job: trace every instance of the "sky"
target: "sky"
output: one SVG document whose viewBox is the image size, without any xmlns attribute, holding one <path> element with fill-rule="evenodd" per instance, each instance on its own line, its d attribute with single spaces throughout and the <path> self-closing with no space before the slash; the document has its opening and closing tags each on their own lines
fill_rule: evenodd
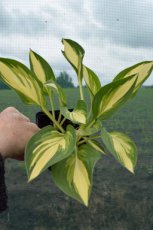
<svg viewBox="0 0 153 230">
<path fill-rule="evenodd" d="M 93 70 L 100 78 L 102 85 L 109 83 L 115 77 L 117 73 L 126 68 L 140 62 L 153 60 L 153 0 L 75 0 L 25 0 L 0 0 L 0 56 L 18 60 L 29 66 L 29 52 L 30 48 L 46 59 L 49 62 L 57 77 L 62 70 L 68 72 L 73 79 L 73 81 L 77 86 L 77 79 L 72 68 L 61 53 L 62 46 L 61 39 L 68 38 L 78 42 L 85 50 L 84 64 Z M 153 75 L 145 82 L 145 85 L 153 84 Z"/>
</svg>

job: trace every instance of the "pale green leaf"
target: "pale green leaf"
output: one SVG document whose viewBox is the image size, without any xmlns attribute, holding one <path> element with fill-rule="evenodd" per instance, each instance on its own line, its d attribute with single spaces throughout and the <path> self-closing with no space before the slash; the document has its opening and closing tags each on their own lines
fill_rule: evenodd
<svg viewBox="0 0 153 230">
<path fill-rule="evenodd" d="M 36 104 L 40 106 L 44 106 L 45 104 L 45 99 L 42 92 L 42 89 L 39 83 L 35 80 L 35 76 L 33 74 L 26 66 L 19 62 L 15 60 L 3 58 L 0 58 L 0 77 L 6 84 L 12 88 L 19 94 L 23 101 L 27 103 Z"/>
<path fill-rule="evenodd" d="M 89 88 L 90 92 L 93 96 L 100 90 L 101 86 L 100 80 L 99 79 L 97 75 L 90 69 L 84 65 L 83 66 L 83 77 L 85 81 L 88 88 Z"/>
<path fill-rule="evenodd" d="M 92 186 L 93 170 L 96 163 L 99 158 L 100 160 L 100 154 L 88 144 L 84 145 L 82 145 L 69 157 L 60 162 L 59 162 L 52 167 L 52 176 L 55 183 L 60 189 L 68 195 L 79 201 L 87 206 L 90 197 Z"/>
<path fill-rule="evenodd" d="M 117 159 L 117 161 L 131 172 L 134 173 L 134 169 L 137 161 L 137 149 L 135 143 L 126 135 L 122 133 L 118 132 L 114 132 L 108 133 L 103 127 L 101 134 L 102 140 L 105 145 L 107 150 Z"/>
<path fill-rule="evenodd" d="M 127 78 L 112 82 L 113 83 L 108 84 L 101 88 L 95 96 L 93 100 L 92 106 L 94 117 L 94 118 L 104 120 L 111 116 L 114 112 L 130 98 L 134 88 L 137 81 L 137 75 L 134 75 Z"/>
<path fill-rule="evenodd" d="M 68 107 L 63 106 L 65 107 L 61 107 L 61 113 L 66 119 L 70 120 L 74 123 L 79 124 L 79 123 L 84 124 L 86 124 L 87 111 L 87 107 L 85 101 L 81 100 L 79 100 L 75 109 L 71 112 L 66 108 Z"/>
<path fill-rule="evenodd" d="M 143 83 L 150 75 L 153 69 L 153 61 L 144 61 L 146 62 L 142 62 L 125 69 L 118 74 L 114 79 L 114 81 L 121 79 L 126 78 L 132 75 L 137 74 L 138 78 L 138 79 L 135 85 L 132 95 L 136 95 L 135 94 Z"/>
<path fill-rule="evenodd" d="M 26 147 L 25 155 L 25 159 L 26 167 L 28 175 L 30 181 L 34 179 L 47 168 L 62 160 L 70 155 L 73 151 L 75 145 L 76 139 L 75 131 L 73 127 L 69 125 L 67 128 L 66 133 L 61 133 L 55 130 L 50 126 L 48 126 L 42 129 L 31 138 Z"/>
<path fill-rule="evenodd" d="M 49 81 L 46 83 L 47 87 L 54 91 L 58 94 L 60 102 L 61 107 L 62 106 L 66 106 L 66 96 L 64 91 L 60 86 L 59 84 L 55 82 L 50 80 L 51 81 Z"/>
</svg>

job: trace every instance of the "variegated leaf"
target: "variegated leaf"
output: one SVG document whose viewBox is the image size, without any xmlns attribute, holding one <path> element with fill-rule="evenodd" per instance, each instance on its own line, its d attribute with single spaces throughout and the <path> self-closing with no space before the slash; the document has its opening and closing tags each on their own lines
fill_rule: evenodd
<svg viewBox="0 0 153 230">
<path fill-rule="evenodd" d="M 36 104 L 40 106 L 44 106 L 46 102 L 42 92 L 42 89 L 40 85 L 35 79 L 34 75 L 33 74 L 26 66 L 19 62 L 15 60 L 3 58 L 0 58 L 0 77 L 5 83 L 16 91 L 24 102 L 31 104 Z"/>
<path fill-rule="evenodd" d="M 85 101 L 81 100 L 79 100 L 75 109 L 71 112 L 66 108 L 68 107 L 63 106 L 65 107 L 61 107 L 61 113 L 66 119 L 70 120 L 74 123 L 79 124 L 79 123 L 84 124 L 86 124 L 87 111 L 87 107 Z"/>
<path fill-rule="evenodd" d="M 130 98 L 134 88 L 137 81 L 137 75 L 134 75 L 127 78 L 112 82 L 113 83 L 108 84 L 101 88 L 95 96 L 93 100 L 92 106 L 94 117 L 94 118 L 104 120 L 111 116 L 114 112 Z"/>
<path fill-rule="evenodd" d="M 88 206 L 88 202 L 90 197 L 92 186 L 93 170 L 96 163 L 100 158 L 100 154 L 88 144 L 84 145 L 82 145 L 71 156 L 56 164 L 52 166 L 52 176 L 55 183 L 60 189 L 68 195 L 79 201 L 87 206 Z"/>
<path fill-rule="evenodd" d="M 26 147 L 25 158 L 26 167 L 28 175 L 30 181 L 34 179 L 47 168 L 62 160 L 70 155 L 73 151 L 75 145 L 76 139 L 75 131 L 73 127 L 69 125 L 67 128 L 66 133 L 61 133 L 48 126 L 42 129 L 31 138 Z"/>
<path fill-rule="evenodd" d="M 62 51 L 63 54 L 68 61 L 72 66 L 76 72 L 77 74 L 78 75 L 79 75 L 79 71 L 81 71 L 82 62 L 84 55 L 85 51 L 84 50 L 79 44 L 72 40 L 68 39 L 62 39 L 62 42 L 64 46 L 64 51 Z M 80 74 L 80 76 L 81 79 L 78 80 L 82 80 L 82 74 Z"/>
<path fill-rule="evenodd" d="M 138 79 L 135 85 L 132 95 L 136 95 L 135 94 L 143 83 L 150 75 L 153 69 L 153 61 L 144 61 L 146 62 L 142 62 L 125 69 L 118 74 L 114 79 L 113 81 L 115 81 L 121 79 L 126 78 L 132 75 L 136 74 L 138 75 Z"/>
<path fill-rule="evenodd" d="M 40 55 L 35 52 L 31 50 L 30 51 L 29 57 L 31 70 L 34 72 L 39 81 L 40 81 L 44 84 L 45 83 L 49 80 L 51 80 L 55 81 L 55 76 L 52 69 L 46 60 L 40 56 Z"/>
<path fill-rule="evenodd" d="M 88 88 L 89 88 L 90 92 L 93 96 L 100 90 L 101 86 L 100 80 L 99 79 L 97 75 L 90 69 L 84 65 L 83 66 L 83 77 L 85 81 Z"/>
<path fill-rule="evenodd" d="M 66 95 L 63 89 L 61 88 L 59 84 L 55 82 L 50 80 L 50 82 L 49 80 L 46 84 L 47 87 L 54 91 L 58 94 L 61 106 L 66 106 Z"/>
<path fill-rule="evenodd" d="M 47 91 L 46 85 L 43 84 L 50 80 L 55 81 L 55 76 L 53 71 L 51 67 L 46 60 L 39 55 L 35 52 L 31 50 L 30 49 L 29 57 L 31 70 L 35 73 L 35 78 L 36 76 L 37 80 L 41 82 L 43 89 L 44 92 L 48 94 L 48 89 Z"/>
<path fill-rule="evenodd" d="M 105 143 L 106 148 L 117 160 L 117 161 L 131 172 L 134 173 L 134 169 L 137 161 L 137 149 L 135 143 L 126 135 L 122 133 L 118 132 L 113 132 L 109 133 L 103 128 L 101 135 L 104 145 Z"/>
</svg>

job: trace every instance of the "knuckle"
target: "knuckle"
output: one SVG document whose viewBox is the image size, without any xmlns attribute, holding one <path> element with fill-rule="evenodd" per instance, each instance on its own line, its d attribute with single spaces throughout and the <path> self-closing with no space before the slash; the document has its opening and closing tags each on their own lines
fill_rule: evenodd
<svg viewBox="0 0 153 230">
<path fill-rule="evenodd" d="M 10 106 L 11 107 L 8 107 L 1 112 L 0 114 L 1 118 L 8 119 L 8 117 L 12 116 L 12 113 L 13 115 L 16 111 L 16 109 L 15 108 Z"/>
<path fill-rule="evenodd" d="M 17 109 L 15 107 L 11 106 L 7 107 L 3 112 L 17 112 Z"/>
<path fill-rule="evenodd" d="M 32 123 L 30 125 L 32 131 L 34 132 L 38 132 L 39 130 L 38 126 L 36 124 Z"/>
<path fill-rule="evenodd" d="M 25 116 L 24 117 L 25 120 L 30 122 L 30 118 L 29 118 Z"/>
<path fill-rule="evenodd" d="M 16 108 L 12 106 L 10 106 L 6 108 L 7 109 L 5 110 L 16 111 Z"/>
</svg>

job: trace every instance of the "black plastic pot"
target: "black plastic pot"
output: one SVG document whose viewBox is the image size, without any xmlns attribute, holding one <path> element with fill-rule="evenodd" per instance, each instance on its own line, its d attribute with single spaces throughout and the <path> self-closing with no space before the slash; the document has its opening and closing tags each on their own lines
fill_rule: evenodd
<svg viewBox="0 0 153 230">
<path fill-rule="evenodd" d="M 49 125 L 53 125 L 52 121 L 50 120 L 46 114 L 43 113 L 45 112 L 38 112 L 36 115 L 36 123 L 40 129 L 41 128 L 42 128 Z M 76 129 L 77 125 L 73 124 L 71 121 L 66 119 L 62 126 L 64 130 L 65 130 L 68 124 L 69 124 L 73 125 L 74 129 L 75 127 Z M 59 113 L 61 111 L 57 110 L 55 112 L 55 118 L 58 119 Z M 61 116 L 62 120 L 64 118 L 62 114 Z M 73 109 L 69 109 L 69 111 L 73 111 Z M 51 111 L 50 112 L 51 114 Z"/>
</svg>

